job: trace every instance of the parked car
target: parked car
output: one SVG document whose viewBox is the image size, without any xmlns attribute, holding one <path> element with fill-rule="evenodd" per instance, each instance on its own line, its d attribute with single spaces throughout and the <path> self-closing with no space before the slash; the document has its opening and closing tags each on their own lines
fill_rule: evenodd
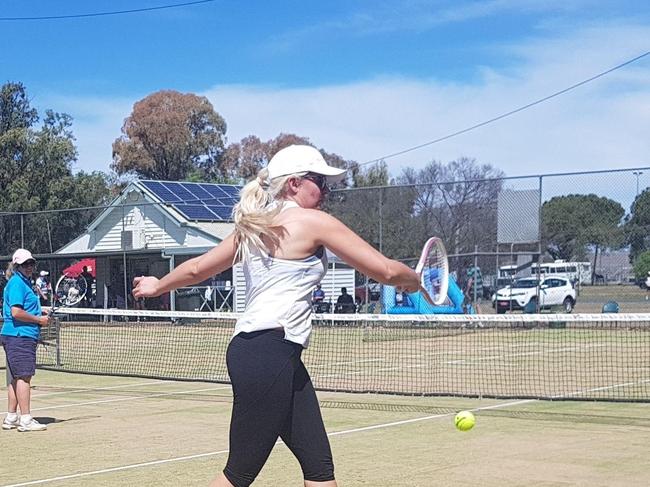
<svg viewBox="0 0 650 487">
<path fill-rule="evenodd" d="M 535 277 L 517 279 L 513 284 L 498 290 L 496 294 L 494 303 L 497 313 L 504 313 L 509 310 L 524 310 L 528 304 L 536 307 L 539 302 L 539 309 L 549 309 L 560 305 L 566 313 L 570 313 L 574 308 L 576 300 L 576 292 L 571 282 L 565 278 L 554 277 L 544 278 L 540 281 Z"/>
</svg>

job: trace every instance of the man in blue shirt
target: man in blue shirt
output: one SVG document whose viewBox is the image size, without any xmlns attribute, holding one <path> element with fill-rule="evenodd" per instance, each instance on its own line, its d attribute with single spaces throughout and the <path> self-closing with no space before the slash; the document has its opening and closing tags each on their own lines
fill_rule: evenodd
<svg viewBox="0 0 650 487">
<path fill-rule="evenodd" d="M 32 418 L 30 409 L 31 395 L 31 379 L 35 373 L 36 363 L 36 349 L 41 327 L 48 325 L 48 316 L 43 316 L 40 302 L 33 289 L 31 279 L 36 262 L 31 253 L 24 249 L 18 249 L 14 254 L 7 272 L 8 281 L 3 293 L 3 325 L 0 331 L 0 338 L 6 355 L 8 396 L 8 411 L 1 428 L 7 430 L 16 428 L 20 431 L 44 431 L 47 427 Z M 17 412 L 19 406 L 21 414 L 19 419 Z"/>
<path fill-rule="evenodd" d="M 322 285 L 318 284 L 312 294 L 312 306 L 315 312 L 319 313 L 323 312 L 327 312 L 325 305 L 325 293 L 322 289 Z"/>
</svg>

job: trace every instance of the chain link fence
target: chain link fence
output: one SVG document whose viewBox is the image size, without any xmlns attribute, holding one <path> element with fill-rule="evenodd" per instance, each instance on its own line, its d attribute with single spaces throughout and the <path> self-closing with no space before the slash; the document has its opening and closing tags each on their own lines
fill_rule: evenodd
<svg viewBox="0 0 650 487">
<path fill-rule="evenodd" d="M 425 239 L 434 235 L 442 238 L 450 256 L 450 270 L 462 289 L 473 269 L 480 268 L 483 286 L 474 291 L 487 300 L 492 298 L 495 291 L 511 282 L 513 278 L 535 275 L 539 266 L 548 273 L 554 272 L 571 278 L 581 291 L 585 286 L 643 285 L 642 276 L 635 275 L 634 264 L 650 245 L 647 235 L 650 222 L 650 168 L 459 181 L 439 181 L 399 186 L 367 187 L 332 191 L 325 209 L 338 217 L 384 254 L 414 266 Z M 6 264 L 12 252 L 19 247 L 27 248 L 40 257 L 41 267 L 55 276 L 84 258 L 92 258 L 96 253 L 63 255 L 56 252 L 77 239 L 88 239 L 88 249 L 97 243 L 91 226 L 107 207 L 17 213 L 0 213 L 0 252 Z M 127 294 L 132 274 L 152 272 L 149 263 L 125 241 L 116 241 L 112 245 L 111 264 L 115 269 L 110 279 Z M 131 226 L 133 204 L 126 204 L 107 217 L 116 228 Z M 377 299 L 377 291 L 371 282 L 359 276 L 357 285 L 367 288 L 364 300 Z M 166 272 L 169 267 L 159 261 L 156 272 Z M 153 209 L 158 205 L 140 203 Z M 598 296 L 598 304 L 606 298 Z"/>
<path fill-rule="evenodd" d="M 416 262 L 422 245 L 430 235 L 440 236 L 445 243 L 450 257 L 450 271 L 462 289 L 477 267 L 481 271 L 482 287 L 472 291 L 485 299 L 493 299 L 496 290 L 512 283 L 514 279 L 542 273 L 567 278 L 574 284 L 579 295 L 587 286 L 607 286 L 644 285 L 643 276 L 635 275 L 634 262 L 650 245 L 646 236 L 650 219 L 650 194 L 647 168 L 448 182 L 435 182 L 401 186 L 346 189 L 334 193 L 328 209 L 388 256 L 412 265 Z M 608 293 L 596 296 L 591 311 L 599 310 Z M 631 299 L 642 302 L 645 311 L 645 295 L 638 293 Z M 625 300 L 619 293 L 611 292 L 613 298 Z"/>
</svg>

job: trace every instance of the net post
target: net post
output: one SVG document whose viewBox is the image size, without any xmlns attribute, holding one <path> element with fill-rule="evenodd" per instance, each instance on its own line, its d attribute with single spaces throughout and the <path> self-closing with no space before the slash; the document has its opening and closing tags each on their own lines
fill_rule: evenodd
<svg viewBox="0 0 650 487">
<path fill-rule="evenodd" d="M 62 363 L 61 358 L 60 335 L 60 318 L 57 316 L 54 317 L 55 335 L 55 339 L 56 361 L 56 366 L 61 368 Z"/>
</svg>

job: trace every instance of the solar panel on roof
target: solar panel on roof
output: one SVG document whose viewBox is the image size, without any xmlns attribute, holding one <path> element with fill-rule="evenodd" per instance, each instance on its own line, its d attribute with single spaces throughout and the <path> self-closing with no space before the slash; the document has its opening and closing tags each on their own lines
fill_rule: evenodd
<svg viewBox="0 0 650 487">
<path fill-rule="evenodd" d="M 182 204 L 176 204 L 175 206 L 177 210 L 183 214 L 187 218 L 191 220 L 210 221 L 219 221 L 223 219 L 218 216 L 206 207 L 202 205 Z"/>
<path fill-rule="evenodd" d="M 188 202 L 197 201 L 197 198 L 190 192 L 185 188 L 184 188 L 182 184 L 177 182 L 165 182 L 164 185 L 169 191 L 179 198 L 184 202 Z"/>
<path fill-rule="evenodd" d="M 219 185 L 213 184 L 203 184 L 202 183 L 201 188 L 205 190 L 210 194 L 212 198 L 220 198 L 227 197 L 229 194 L 224 191 Z"/>
<path fill-rule="evenodd" d="M 224 220 L 232 220 L 232 210 L 233 210 L 232 206 L 212 205 L 208 205 L 208 207 L 211 211 Z"/>
<path fill-rule="evenodd" d="M 142 185 L 150 191 L 159 199 L 165 203 L 169 203 L 188 220 L 203 221 L 232 221 L 232 208 L 239 200 L 239 193 L 240 187 L 232 185 L 220 185 L 216 184 L 168 181 L 152 181 L 142 181 Z"/>
<path fill-rule="evenodd" d="M 210 200 L 212 197 L 209 192 L 203 189 L 200 184 L 194 183 L 181 183 L 183 187 L 191 193 L 197 201 Z"/>
<path fill-rule="evenodd" d="M 222 199 L 223 202 L 228 206 L 232 206 L 236 205 L 239 201 L 239 198 L 236 198 L 232 197 L 230 198 Z"/>
<path fill-rule="evenodd" d="M 149 190 L 157 196 L 161 201 L 166 202 L 179 202 L 183 200 L 177 196 L 168 189 L 165 185 L 160 182 L 156 181 L 143 181 L 142 184 Z"/>
<path fill-rule="evenodd" d="M 239 199 L 239 193 L 242 187 L 230 185 L 219 185 L 220 189 L 221 189 L 226 192 L 229 196 Z"/>
</svg>

